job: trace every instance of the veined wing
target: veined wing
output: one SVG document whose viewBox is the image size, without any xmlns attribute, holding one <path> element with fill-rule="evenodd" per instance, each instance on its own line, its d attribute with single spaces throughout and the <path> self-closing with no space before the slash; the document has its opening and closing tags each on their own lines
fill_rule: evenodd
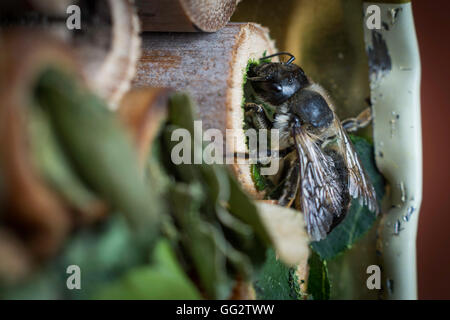
<svg viewBox="0 0 450 320">
<path fill-rule="evenodd" d="M 296 148 L 299 156 L 300 166 L 300 197 L 301 209 L 304 213 L 308 232 L 313 241 L 324 239 L 329 231 L 335 217 L 339 217 L 342 212 L 342 187 L 332 158 L 324 153 L 314 140 L 305 130 L 300 127 L 294 127 L 293 132 Z"/>
<path fill-rule="evenodd" d="M 370 211 L 378 213 L 379 209 L 376 199 L 376 194 L 373 186 L 368 177 L 350 140 L 342 125 L 335 115 L 335 125 L 337 129 L 337 142 L 340 154 L 343 156 L 345 164 L 348 170 L 348 188 L 350 196 L 354 198 L 358 198 L 361 205 L 366 205 Z"/>
</svg>

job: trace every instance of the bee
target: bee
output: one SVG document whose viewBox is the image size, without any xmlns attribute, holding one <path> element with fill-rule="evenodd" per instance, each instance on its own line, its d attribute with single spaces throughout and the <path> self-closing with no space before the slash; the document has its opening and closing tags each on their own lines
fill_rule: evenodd
<svg viewBox="0 0 450 320">
<path fill-rule="evenodd" d="M 279 204 L 288 207 L 293 206 L 304 213 L 308 232 L 313 241 L 324 239 L 327 235 L 344 217 L 350 205 L 351 198 L 358 198 L 361 205 L 365 205 L 373 212 L 379 212 L 375 191 L 348 136 L 346 131 L 354 131 L 368 124 L 371 119 L 370 108 L 357 117 L 341 122 L 336 115 L 334 106 L 324 89 L 309 79 L 298 65 L 292 63 L 295 58 L 291 53 L 281 52 L 262 58 L 260 64 L 250 66 L 247 75 L 247 79 L 256 97 L 256 103 L 245 103 L 245 119 L 257 129 L 278 129 L 280 138 L 278 152 L 286 154 L 283 159 L 285 170 L 282 190 L 277 199 Z M 287 62 L 268 62 L 264 60 L 281 55 L 291 56 Z M 267 113 L 267 108 L 274 110 L 271 118 Z"/>
</svg>

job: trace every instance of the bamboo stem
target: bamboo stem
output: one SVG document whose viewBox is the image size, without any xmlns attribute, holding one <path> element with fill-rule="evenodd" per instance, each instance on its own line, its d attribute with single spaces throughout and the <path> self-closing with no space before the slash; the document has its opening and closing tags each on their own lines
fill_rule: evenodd
<svg viewBox="0 0 450 320">
<path fill-rule="evenodd" d="M 27 131 L 27 116 L 26 107 L 32 100 L 33 88 L 37 75 L 43 67 L 50 64 L 73 70 L 76 68 L 67 49 L 44 35 L 36 37 L 32 34 L 17 32 L 10 32 L 2 38 L 2 59 L 0 59 L 0 84 L 0 95 L 2 102 L 0 106 L 0 152 L 2 156 L 1 171 L 4 182 L 7 187 L 6 195 L 8 211 L 5 215 L 6 220 L 26 232 L 28 245 L 32 248 L 32 252 L 39 258 L 47 257 L 57 251 L 70 228 L 70 217 L 66 206 L 58 194 L 47 184 L 34 165 L 30 153 L 30 143 Z"/>
<path fill-rule="evenodd" d="M 80 6 L 80 17 L 81 29 L 69 30 L 66 24 L 69 15 L 65 12 L 68 2 L 52 1 L 41 2 L 36 0 L 29 3 L 24 0 L 18 0 L 15 4 L 6 7 L 4 16 L 1 20 L 0 26 L 4 28 L 18 26 L 18 25 L 27 27 L 31 30 L 42 30 L 53 33 L 72 47 L 79 61 L 80 67 L 85 76 L 92 90 L 109 102 L 110 109 L 115 109 L 124 93 L 129 89 L 130 83 L 135 71 L 136 63 L 140 55 L 139 21 L 135 9 L 133 0 L 75 0 L 70 3 Z"/>
<path fill-rule="evenodd" d="M 195 0 L 137 0 L 136 4 L 143 31 L 187 32 L 195 32 L 199 31 L 212 32 L 218 31 L 229 21 L 231 16 L 235 10 L 238 0 L 217 0 L 213 1 Z"/>
<path fill-rule="evenodd" d="M 225 137 L 227 128 L 231 130 L 237 138 L 235 147 L 231 141 L 225 141 L 225 146 L 229 142 L 229 149 L 233 152 L 246 152 L 247 148 L 243 129 L 244 117 L 242 106 L 244 75 L 249 59 L 258 59 L 266 52 L 270 54 L 275 52 L 274 45 L 268 35 L 268 30 L 256 24 L 248 23 L 232 23 L 215 33 L 208 34 L 194 33 L 171 34 L 167 33 L 143 33 L 143 53 L 138 65 L 136 76 L 133 81 L 133 87 L 169 87 L 189 92 L 199 108 L 199 115 L 202 121 L 203 130 L 212 129 L 219 129 Z M 241 165 L 233 164 L 231 168 L 245 190 L 256 197 L 262 197 L 255 188 L 251 177 L 249 165 Z"/>
</svg>

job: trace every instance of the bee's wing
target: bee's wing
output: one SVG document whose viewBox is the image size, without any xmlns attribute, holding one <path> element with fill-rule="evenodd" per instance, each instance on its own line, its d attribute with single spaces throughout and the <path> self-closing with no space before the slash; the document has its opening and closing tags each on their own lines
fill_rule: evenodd
<svg viewBox="0 0 450 320">
<path fill-rule="evenodd" d="M 294 130 L 295 145 L 299 156 L 301 184 L 300 187 L 300 200 L 301 208 L 304 213 L 308 232 L 313 241 L 324 239 L 329 231 L 335 217 L 338 217 L 342 211 L 342 186 L 339 180 L 332 158 L 325 154 L 305 130 L 297 126 Z"/>
<path fill-rule="evenodd" d="M 335 126 L 337 130 L 337 142 L 340 153 L 343 156 L 345 164 L 348 170 L 348 187 L 350 196 L 354 198 L 358 198 L 361 205 L 366 205 L 370 211 L 378 213 L 379 209 L 376 199 L 376 194 L 373 186 L 370 181 L 348 136 L 335 114 Z"/>
</svg>

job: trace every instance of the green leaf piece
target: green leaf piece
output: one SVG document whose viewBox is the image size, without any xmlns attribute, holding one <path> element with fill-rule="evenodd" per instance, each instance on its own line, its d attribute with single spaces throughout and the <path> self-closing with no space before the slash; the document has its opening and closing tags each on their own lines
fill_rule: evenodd
<svg viewBox="0 0 450 320">
<path fill-rule="evenodd" d="M 93 228 L 85 228 L 74 234 L 70 240 L 64 248 L 63 252 L 44 265 L 22 284 L 2 290 L 8 294 L 0 297 L 6 299 L 89 299 L 99 290 L 119 277 L 128 269 L 144 263 L 148 263 L 149 257 L 149 250 L 143 248 L 137 244 L 129 227 L 123 216 L 113 212 L 111 217 L 104 223 Z M 66 272 L 67 266 L 76 265 L 81 269 L 81 290 L 68 290 L 66 283 L 69 276 Z"/>
<path fill-rule="evenodd" d="M 234 178 L 230 175 L 228 175 L 230 186 L 230 198 L 228 204 L 228 208 L 229 212 L 246 224 L 252 227 L 252 232 L 257 236 L 253 238 L 251 245 L 241 247 L 252 259 L 253 264 L 256 269 L 264 263 L 266 249 L 272 242 L 258 212 L 258 210 L 254 203 L 245 193 Z"/>
<path fill-rule="evenodd" d="M 69 160 L 60 145 L 54 129 L 46 112 L 40 108 L 34 107 L 29 109 L 29 116 L 28 125 L 32 158 L 33 162 L 49 183 L 62 194 L 66 201 L 79 210 L 89 213 L 89 208 L 98 198 L 87 187 L 75 173 L 71 165 Z"/>
<path fill-rule="evenodd" d="M 227 298 L 231 292 L 231 288 L 237 275 L 247 278 L 263 264 L 266 249 L 270 239 L 260 218 L 256 207 L 252 201 L 242 190 L 225 166 L 200 164 L 183 164 L 175 165 L 167 161 L 168 170 L 172 173 L 177 182 L 173 189 L 169 192 L 172 211 L 180 236 L 181 245 L 192 263 L 200 282 L 208 297 L 219 298 Z M 171 154 L 172 148 L 180 142 L 171 139 L 176 129 L 186 129 L 190 134 L 190 139 L 187 143 L 191 145 L 191 160 L 194 155 L 193 149 L 198 148 L 196 152 L 202 152 L 202 141 L 194 141 L 194 132 L 195 106 L 186 95 L 176 94 L 171 99 L 168 124 L 163 133 L 163 143 L 166 147 L 164 154 Z"/>
<path fill-rule="evenodd" d="M 74 236 L 66 247 L 63 254 L 60 259 L 60 272 L 70 265 L 76 265 L 80 267 L 81 272 L 82 286 L 82 290 L 64 290 L 70 299 L 84 299 L 91 298 L 96 292 L 122 275 L 130 268 L 149 262 L 150 250 L 138 243 L 134 237 L 133 232 L 129 227 L 123 216 L 114 212 L 106 223 L 96 228 L 83 229 Z M 63 276 L 67 278 L 68 274 Z"/>
<path fill-rule="evenodd" d="M 67 74 L 50 68 L 42 74 L 36 89 L 36 106 L 31 112 L 38 121 L 32 123 L 31 131 L 37 134 L 35 157 L 40 169 L 50 182 L 67 189 L 66 200 L 72 205 L 86 202 L 81 191 L 92 192 L 92 197 L 99 197 L 110 205 L 111 210 L 107 220 L 87 228 L 81 228 L 72 234 L 59 255 L 53 258 L 24 283 L 8 289 L 8 298 L 100 299 L 199 299 L 203 297 L 219 299 L 229 298 L 236 279 L 250 279 L 264 264 L 267 247 L 271 242 L 256 206 L 241 188 L 225 166 L 200 164 L 174 164 L 170 159 L 172 147 L 178 142 L 170 140 L 175 129 L 182 129 L 188 132 L 192 160 L 195 151 L 203 153 L 202 140 L 194 140 L 195 106 L 186 94 L 174 94 L 171 99 L 167 122 L 152 146 L 144 172 L 139 167 L 131 139 L 114 114 L 108 110 L 102 101 L 90 93 Z M 81 271 L 81 290 L 68 290 L 66 268 L 71 265 L 79 266 Z M 56 166 L 49 165 L 52 161 L 59 162 Z"/>
<path fill-rule="evenodd" d="M 260 170 L 260 165 L 258 164 L 251 164 L 251 167 L 250 167 L 252 179 L 256 188 L 258 191 L 262 191 L 266 189 L 267 187 L 267 182 L 265 178 L 261 175 Z"/>
<path fill-rule="evenodd" d="M 47 69 L 40 77 L 36 90 L 37 103 L 49 114 L 62 145 L 77 172 L 89 186 L 109 203 L 113 208 L 124 214 L 141 242 L 151 246 L 158 235 L 158 217 L 163 211 L 162 202 L 158 200 L 155 194 L 145 180 L 139 169 L 136 153 L 130 138 L 114 113 L 108 110 L 104 102 L 81 86 L 69 75 L 55 69 Z"/>
<path fill-rule="evenodd" d="M 179 183 L 171 190 L 171 201 L 175 219 L 180 226 L 181 235 L 180 233 L 182 247 L 186 250 L 198 276 L 201 286 L 206 292 L 209 297 L 220 299 L 224 299 L 228 297 L 231 291 L 232 283 L 232 279 L 226 270 L 227 254 L 230 250 L 229 246 L 216 222 L 208 222 L 202 217 L 199 209 L 202 205 L 203 195 L 201 187 L 197 182 L 190 185 Z"/>
<path fill-rule="evenodd" d="M 295 274 L 295 269 L 289 267 L 284 264 L 278 259 L 276 257 L 275 251 L 272 249 L 267 249 L 266 261 L 261 271 L 258 275 L 254 282 L 254 286 L 257 298 L 261 300 L 298 300 L 303 298 L 300 293 L 298 280 Z"/>
<path fill-rule="evenodd" d="M 327 264 L 325 260 L 321 260 L 317 254 L 313 253 L 309 259 L 309 275 L 307 285 L 308 289 L 308 293 L 313 300 L 328 300 L 330 297 L 330 281 L 329 281 Z"/>
<path fill-rule="evenodd" d="M 192 100 L 188 94 L 178 93 L 172 95 L 170 102 L 170 107 L 169 111 L 168 122 L 179 127 L 187 129 L 193 136 L 194 133 L 194 121 L 197 119 L 195 106 Z"/>
<path fill-rule="evenodd" d="M 96 296 L 98 299 L 122 299 L 126 300 L 131 299 L 146 299 L 155 300 L 180 299 L 184 300 L 201 299 L 201 295 L 178 263 L 174 252 L 167 240 L 160 240 L 155 247 L 153 254 L 153 263 L 150 265 L 142 266 L 131 270 L 117 282 L 102 289 Z"/>
</svg>

